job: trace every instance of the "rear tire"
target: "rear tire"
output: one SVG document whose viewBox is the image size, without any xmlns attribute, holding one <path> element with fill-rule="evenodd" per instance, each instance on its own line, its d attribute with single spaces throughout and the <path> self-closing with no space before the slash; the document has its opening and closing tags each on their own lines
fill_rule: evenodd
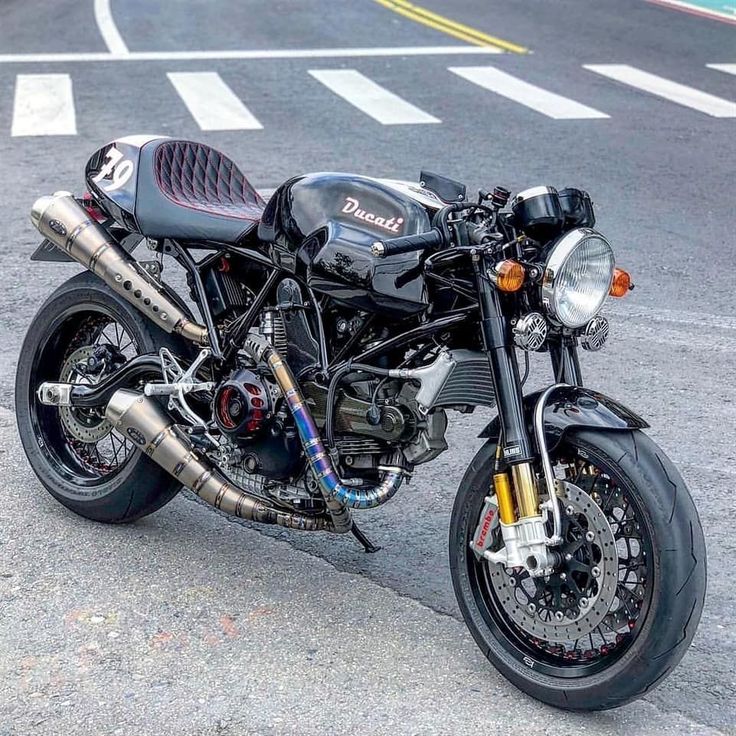
<svg viewBox="0 0 736 736">
<path fill-rule="evenodd" d="M 41 382 L 63 380 L 58 372 L 64 364 L 64 356 L 84 348 L 86 338 L 75 332 L 82 324 L 91 336 L 109 328 L 100 325 L 116 325 L 130 337 L 134 347 L 125 349 L 131 354 L 157 353 L 163 345 L 179 355 L 187 355 L 187 346 L 180 340 L 163 332 L 91 273 L 83 272 L 61 285 L 41 307 L 31 323 L 23 344 L 16 374 L 15 395 L 16 416 L 22 444 L 29 462 L 38 479 L 51 495 L 67 508 L 86 518 L 107 523 L 130 522 L 152 513 L 168 503 L 178 492 L 180 485 L 174 478 L 135 448 L 117 465 L 95 460 L 93 445 L 72 437 L 61 418 L 60 408 L 41 405 L 36 396 L 36 388 Z M 92 458 L 79 460 L 80 447 Z M 119 438 L 116 447 L 124 446 Z"/>
<path fill-rule="evenodd" d="M 701 525 L 688 489 L 676 468 L 657 445 L 640 431 L 621 432 L 580 430 L 567 433 L 556 456 L 582 458 L 615 479 L 620 494 L 638 511 L 636 531 L 643 547 L 652 549 L 652 560 L 647 553 L 642 600 L 629 623 L 630 633 L 624 631 L 614 644 L 598 651 L 598 659 L 586 661 L 587 652 L 576 661 L 558 647 L 543 644 L 518 628 L 494 597 L 483 590 L 483 575 L 478 572 L 487 562 L 477 560 L 469 545 L 479 519 L 483 501 L 491 486 L 496 444 L 490 442 L 481 448 L 462 481 L 453 510 L 450 533 L 450 565 L 455 593 L 463 616 L 473 636 L 488 659 L 512 683 L 536 699 L 561 708 L 586 711 L 615 708 L 641 696 L 668 675 L 687 651 L 700 619 L 706 588 L 706 553 Z"/>
</svg>

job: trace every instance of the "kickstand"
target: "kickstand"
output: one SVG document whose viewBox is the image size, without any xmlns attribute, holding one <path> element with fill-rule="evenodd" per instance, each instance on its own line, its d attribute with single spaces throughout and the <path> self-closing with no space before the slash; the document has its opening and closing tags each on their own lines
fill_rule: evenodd
<svg viewBox="0 0 736 736">
<path fill-rule="evenodd" d="M 366 553 L 377 553 L 382 547 L 374 545 L 364 533 L 360 529 L 353 520 L 351 531 L 356 539 L 363 547 Z"/>
</svg>

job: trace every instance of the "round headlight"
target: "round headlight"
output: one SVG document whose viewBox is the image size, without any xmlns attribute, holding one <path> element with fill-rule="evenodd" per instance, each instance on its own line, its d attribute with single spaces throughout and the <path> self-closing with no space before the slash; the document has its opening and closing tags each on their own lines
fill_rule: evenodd
<svg viewBox="0 0 736 736">
<path fill-rule="evenodd" d="M 599 312 L 607 296 L 612 282 L 614 267 L 614 254 L 608 241 L 595 230 L 588 228 L 578 228 L 568 232 L 554 244 L 548 258 L 542 283 L 542 301 L 551 318 L 565 327 L 574 328 L 583 326 Z"/>
</svg>

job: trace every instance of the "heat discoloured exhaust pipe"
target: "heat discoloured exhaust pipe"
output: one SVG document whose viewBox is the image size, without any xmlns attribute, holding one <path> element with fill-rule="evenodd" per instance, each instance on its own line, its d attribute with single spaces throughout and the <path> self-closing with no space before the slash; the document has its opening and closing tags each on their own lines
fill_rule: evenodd
<svg viewBox="0 0 736 736">
<path fill-rule="evenodd" d="M 385 503 L 393 497 L 409 473 L 405 468 L 394 466 L 378 466 L 382 473 L 378 484 L 370 488 L 345 486 L 340 480 L 296 380 L 287 364 L 272 345 L 260 335 L 249 333 L 243 349 L 257 363 L 265 360 L 285 397 L 294 420 L 306 458 L 323 494 L 338 530 L 349 530 L 349 516 L 345 507 L 360 509 L 374 508 Z"/>
<path fill-rule="evenodd" d="M 106 408 L 105 417 L 123 435 L 133 441 L 140 450 L 209 504 L 229 514 L 259 523 L 274 524 L 293 529 L 308 531 L 334 531 L 332 522 L 325 517 L 307 516 L 275 508 L 235 487 L 193 449 L 191 442 L 154 400 L 138 392 L 127 389 L 119 389 L 112 397 Z"/>
<path fill-rule="evenodd" d="M 199 345 L 208 345 L 207 328 L 190 320 L 184 312 L 161 290 L 161 286 L 119 245 L 103 227 L 92 218 L 69 192 L 59 192 L 53 195 L 43 196 L 36 200 L 31 211 L 31 220 L 40 233 L 75 260 L 101 278 L 104 282 L 168 333 L 176 333 Z"/>
</svg>

